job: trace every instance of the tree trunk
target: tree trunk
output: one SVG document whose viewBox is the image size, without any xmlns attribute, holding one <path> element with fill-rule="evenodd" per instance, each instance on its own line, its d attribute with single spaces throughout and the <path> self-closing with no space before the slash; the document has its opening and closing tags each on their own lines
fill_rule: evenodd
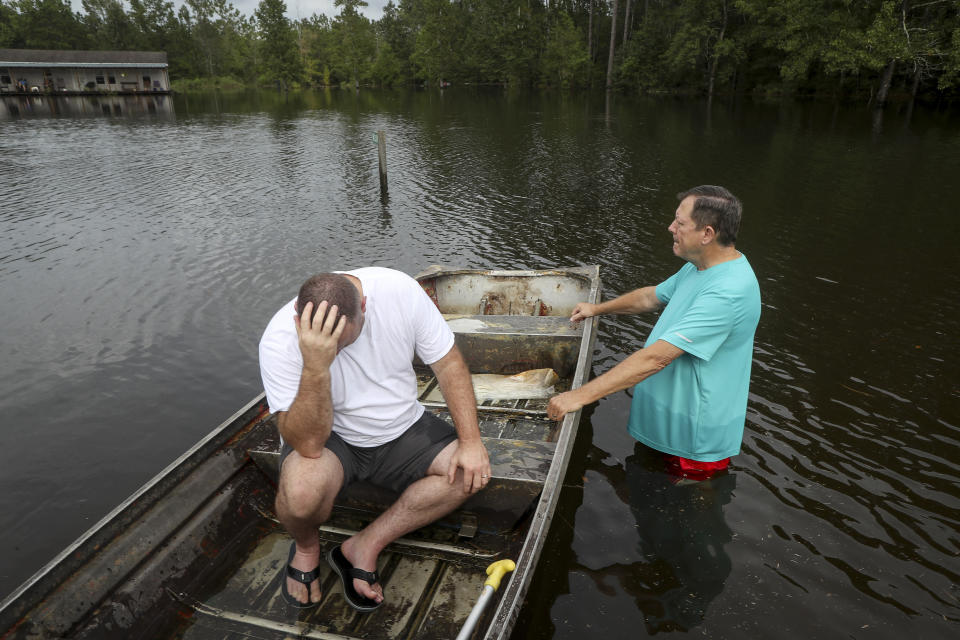
<svg viewBox="0 0 960 640">
<path fill-rule="evenodd" d="M 911 91 L 911 101 L 915 100 L 917 95 L 920 82 L 921 78 L 921 68 L 919 64 L 915 64 L 915 69 L 913 81 Z"/>
<path fill-rule="evenodd" d="M 714 53 L 709 74 L 708 89 L 708 103 L 712 102 L 714 91 L 715 79 L 719 56 L 718 47 L 723 41 L 727 24 L 727 19 L 726 0 L 724 0 L 722 8 L 722 24 L 718 39 L 714 49 Z"/>
<path fill-rule="evenodd" d="M 608 59 L 606 83 L 606 91 L 612 90 L 613 68 L 615 49 L 617 15 L 619 8 L 619 4 L 618 0 L 614 0 L 612 15 L 612 20 L 610 36 L 610 45 Z"/>
<path fill-rule="evenodd" d="M 593 60 L 593 45 L 592 41 L 593 31 L 593 13 L 594 4 L 593 0 L 590 0 L 590 4 L 588 29 L 588 56 L 592 63 Z"/>
<path fill-rule="evenodd" d="M 893 58 L 888 65 L 881 79 L 881 83 L 876 96 L 876 108 L 882 108 L 885 104 L 892 81 L 893 75 L 897 61 Z"/>
<path fill-rule="evenodd" d="M 630 24 L 631 6 L 631 0 L 625 0 L 626 7 L 625 8 L 625 14 L 623 32 L 623 36 L 621 42 L 624 46 L 628 37 L 628 29 Z"/>
<path fill-rule="evenodd" d="M 911 92 L 911 99 L 909 103 L 905 120 L 906 125 L 909 125 L 912 115 L 921 78 L 921 68 L 919 63 L 915 62 L 915 68 Z"/>
</svg>

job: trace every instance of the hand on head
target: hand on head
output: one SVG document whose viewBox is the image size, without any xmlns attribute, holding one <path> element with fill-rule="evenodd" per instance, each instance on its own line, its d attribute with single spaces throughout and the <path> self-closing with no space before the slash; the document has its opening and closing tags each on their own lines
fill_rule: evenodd
<svg viewBox="0 0 960 640">
<path fill-rule="evenodd" d="M 321 301 L 317 307 L 316 313 L 312 313 L 313 309 L 313 302 L 307 302 L 299 315 L 294 317 L 305 370 L 327 371 L 337 354 L 340 338 L 346 324 L 346 316 L 338 316 L 338 307 L 334 305 L 327 310 L 328 305 L 327 301 Z"/>
</svg>

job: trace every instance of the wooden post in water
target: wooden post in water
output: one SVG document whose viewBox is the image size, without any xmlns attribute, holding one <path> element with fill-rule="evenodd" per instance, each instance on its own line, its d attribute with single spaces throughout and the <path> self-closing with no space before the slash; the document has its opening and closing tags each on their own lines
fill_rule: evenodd
<svg viewBox="0 0 960 640">
<path fill-rule="evenodd" d="M 387 191 L 387 179 L 386 156 L 386 150 L 385 135 L 384 131 L 381 130 L 377 132 L 378 144 L 379 166 L 379 173 L 381 192 L 384 193 Z"/>
</svg>

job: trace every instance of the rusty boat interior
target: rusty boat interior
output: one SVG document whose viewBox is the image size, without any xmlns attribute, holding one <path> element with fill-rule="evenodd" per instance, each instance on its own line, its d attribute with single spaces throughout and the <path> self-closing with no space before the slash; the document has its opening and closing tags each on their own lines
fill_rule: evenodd
<svg viewBox="0 0 960 640">
<path fill-rule="evenodd" d="M 536 566 L 553 513 L 577 430 L 579 411 L 557 422 L 546 419 L 547 398 L 489 399 L 477 403 L 481 429 L 494 474 L 488 487 L 445 518 L 394 542 L 381 554 L 379 568 L 386 600 L 374 613 L 360 614 L 346 604 L 338 576 L 321 562 L 322 603 L 304 611 L 287 606 L 279 587 L 291 539 L 276 519 L 273 506 L 279 457 L 279 435 L 261 394 L 140 489 L 0 603 L 0 638 L 328 638 L 455 638 L 479 596 L 489 563 L 508 557 L 517 563 L 483 612 L 471 638 L 508 638 Z M 599 302 L 600 276 L 596 266 L 549 270 L 497 271 L 432 267 L 415 277 L 444 315 L 472 373 L 506 375 L 547 367 L 556 373 L 555 393 L 580 386 L 590 373 L 597 318 L 574 324 L 568 318 L 578 301 Z M 341 491 L 332 518 L 319 529 L 324 552 L 369 523 L 396 498 L 396 493 L 360 482 Z M 421 402 L 443 419 L 451 420 L 430 368 L 415 361 Z"/>
</svg>

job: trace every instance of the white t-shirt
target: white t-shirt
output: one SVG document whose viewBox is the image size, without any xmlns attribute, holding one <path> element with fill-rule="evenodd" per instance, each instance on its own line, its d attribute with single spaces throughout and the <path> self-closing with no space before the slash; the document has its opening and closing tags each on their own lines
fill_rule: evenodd
<svg viewBox="0 0 960 640">
<path fill-rule="evenodd" d="M 368 267 L 342 273 L 359 278 L 366 300 L 365 320 L 360 336 L 336 356 L 330 368 L 334 419 L 333 430 L 348 443 L 360 447 L 372 447 L 393 441 L 422 416 L 424 408 L 417 400 L 417 382 L 412 363 L 415 352 L 425 364 L 432 364 L 447 354 L 454 345 L 454 336 L 437 308 L 415 280 L 399 271 L 378 267 Z M 262 380 L 271 412 L 288 411 L 298 391 L 302 367 L 302 361 L 294 319 L 296 297 L 274 315 L 260 340 L 259 353 Z"/>
</svg>

